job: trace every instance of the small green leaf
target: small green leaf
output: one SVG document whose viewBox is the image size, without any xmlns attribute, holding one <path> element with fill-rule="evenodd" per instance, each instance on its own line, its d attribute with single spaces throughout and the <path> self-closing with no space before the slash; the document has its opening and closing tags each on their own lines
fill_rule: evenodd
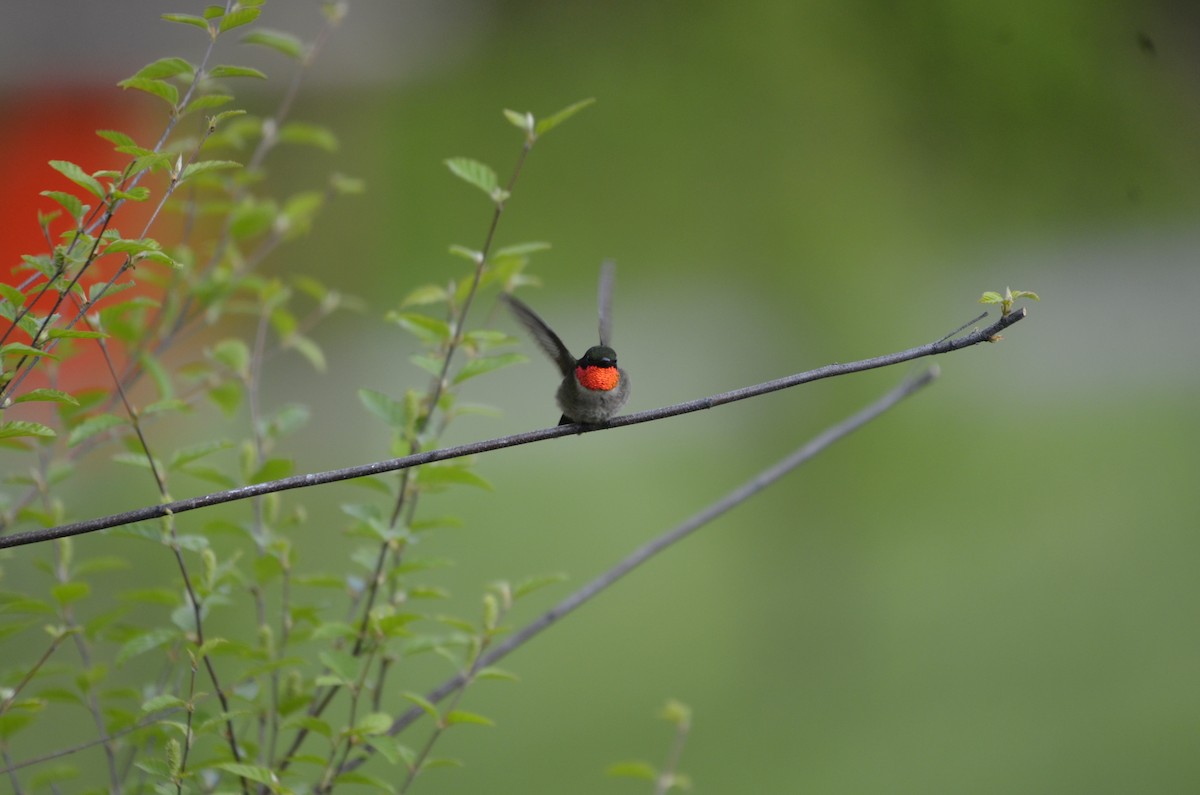
<svg viewBox="0 0 1200 795">
<path fill-rule="evenodd" d="M 657 770 L 649 763 L 638 761 L 627 761 L 613 764 L 606 768 L 606 775 L 617 777 L 633 778 L 642 780 L 653 781 L 657 780 Z"/>
<path fill-rule="evenodd" d="M 250 77 L 262 79 L 266 79 L 267 75 L 261 71 L 255 68 L 232 65 L 218 65 L 213 67 L 209 71 L 209 76 L 213 78 Z"/>
<path fill-rule="evenodd" d="M 426 343 L 438 344 L 451 339 L 451 330 L 449 324 L 445 321 L 417 313 L 406 312 L 402 313 L 389 313 L 388 318 Z"/>
<path fill-rule="evenodd" d="M 47 330 L 47 337 L 50 339 L 107 339 L 110 335 L 103 332 L 79 329 L 62 329 L 56 328 Z"/>
<path fill-rule="evenodd" d="M 48 165 L 76 184 L 84 188 L 99 198 L 104 199 L 106 192 L 100 182 L 90 175 L 84 172 L 82 168 L 72 162 L 60 160 L 51 160 Z"/>
<path fill-rule="evenodd" d="M 354 732 L 362 736 L 375 736 L 385 734 L 391 727 L 393 720 L 391 716 L 386 713 L 381 712 L 377 712 L 366 715 L 354 726 Z"/>
<path fill-rule="evenodd" d="M 79 402 L 76 398 L 69 394 L 58 390 L 47 388 L 38 388 L 21 395 L 13 399 L 13 403 L 33 402 L 37 401 L 62 403 L 70 405 L 78 406 Z"/>
<path fill-rule="evenodd" d="M 147 714 L 157 712 L 166 709 L 177 708 L 186 706 L 186 702 L 177 696 L 168 693 L 156 696 L 148 700 L 142 704 L 142 713 Z"/>
<path fill-rule="evenodd" d="M 72 582 L 61 583 L 51 588 L 51 593 L 55 600 L 61 605 L 66 605 L 84 598 L 90 594 L 90 587 L 87 582 L 78 581 Z"/>
<path fill-rule="evenodd" d="M 280 142 L 308 145 L 330 152 L 335 152 L 339 146 L 336 136 L 328 129 L 318 125 L 293 121 L 282 126 L 279 131 L 278 138 Z"/>
<path fill-rule="evenodd" d="M 181 75 L 191 76 L 194 72 L 194 67 L 186 60 L 176 57 L 166 57 L 153 62 L 143 67 L 131 77 L 137 79 L 160 80 Z"/>
<path fill-rule="evenodd" d="M 418 470 L 417 478 L 422 488 L 439 487 L 452 484 L 469 485 L 488 490 L 493 490 L 491 483 L 459 462 L 429 464 Z"/>
<path fill-rule="evenodd" d="M 461 710 L 453 710 L 445 715 L 444 722 L 447 726 L 458 724 L 470 724 L 488 726 L 493 726 L 496 724 L 492 720 L 479 714 Z"/>
<path fill-rule="evenodd" d="M 1004 299 L 999 293 L 991 291 L 985 291 L 982 295 L 978 303 L 1001 303 Z"/>
<path fill-rule="evenodd" d="M 7 421 L 0 424 L 0 439 L 6 439 L 24 437 L 54 438 L 58 435 L 54 430 L 40 423 L 28 421 Z"/>
<path fill-rule="evenodd" d="M 241 38 L 242 43 L 256 44 L 273 49 L 291 58 L 298 59 L 302 56 L 304 49 L 302 42 L 295 36 L 289 33 L 266 29 L 259 29 L 246 34 Z"/>
<path fill-rule="evenodd" d="M 473 359 L 465 363 L 453 380 L 455 385 L 474 377 L 516 364 L 528 361 L 528 357 L 517 353 L 507 353 L 499 355 Z"/>
<path fill-rule="evenodd" d="M 245 779 L 262 784 L 277 792 L 283 791 L 277 778 L 272 770 L 266 767 L 241 763 L 226 762 L 215 765 L 215 767 Z"/>
<path fill-rule="evenodd" d="M 403 298 L 400 306 L 425 305 L 444 302 L 447 298 L 447 292 L 444 287 L 436 285 L 427 285 L 417 288 L 412 291 Z"/>
<path fill-rule="evenodd" d="M 178 182 L 182 183 L 186 180 L 199 174 L 220 170 L 234 169 L 241 168 L 242 164 L 235 161 L 223 160 L 209 160 L 205 161 L 200 161 L 187 165 L 180 176 Z"/>
<path fill-rule="evenodd" d="M 45 357 L 56 361 L 59 357 L 51 353 L 20 342 L 13 342 L 3 345 L 0 349 L 0 356 L 22 356 Z"/>
<path fill-rule="evenodd" d="M 257 19 L 261 13 L 261 9 L 252 7 L 243 7 L 223 16 L 220 21 L 218 30 L 221 34 L 227 31 L 250 23 Z"/>
<path fill-rule="evenodd" d="M 173 84 L 160 80 L 140 78 L 133 77 L 120 81 L 117 86 L 127 89 L 131 88 L 151 94 L 164 100 L 174 108 L 178 105 L 179 97 L 178 88 Z"/>
<path fill-rule="evenodd" d="M 26 298 L 22 292 L 9 284 L 0 282 L 0 294 L 13 308 L 18 308 L 24 305 Z M 4 315 L 8 318 L 12 315 Z"/>
<path fill-rule="evenodd" d="M 380 392 L 363 388 L 358 391 L 359 399 L 369 411 L 385 421 L 390 426 L 396 428 L 404 428 L 407 421 L 403 404 Z"/>
<path fill-rule="evenodd" d="M 508 671 L 489 666 L 479 670 L 474 677 L 477 679 L 490 679 L 516 682 L 520 679 L 514 674 Z"/>
<path fill-rule="evenodd" d="M 136 254 L 148 251 L 155 251 L 160 250 L 160 246 L 157 241 L 150 238 L 143 239 L 119 239 L 112 242 L 105 248 L 105 253 L 127 253 Z"/>
<path fill-rule="evenodd" d="M 202 442 L 184 447 L 175 451 L 171 456 L 167 465 L 170 470 L 182 467 L 214 453 L 231 448 L 233 444 L 229 440 L 220 439 Z"/>
<path fill-rule="evenodd" d="M 405 691 L 399 695 L 419 707 L 427 714 L 436 721 L 440 722 L 441 718 L 439 711 L 434 704 L 419 694 L 411 691 Z"/>
<path fill-rule="evenodd" d="M 204 18 L 187 14 L 171 13 L 161 14 L 161 18 L 166 21 L 189 25 L 208 30 L 208 23 Z"/>
<path fill-rule="evenodd" d="M 534 119 L 531 113 L 521 113 L 508 109 L 504 109 L 503 113 L 508 121 L 516 127 L 530 134 L 534 132 Z"/>
<path fill-rule="evenodd" d="M 444 161 L 453 174 L 478 188 L 491 197 L 498 188 L 498 181 L 495 171 L 488 166 L 478 161 L 463 157 L 456 157 Z"/>
<path fill-rule="evenodd" d="M 42 191 L 40 195 L 48 197 L 59 203 L 67 212 L 70 216 L 78 222 L 85 211 L 85 207 L 79 198 L 72 194 L 61 191 L 54 191 L 49 190 Z"/>
<path fill-rule="evenodd" d="M 233 338 L 228 338 L 218 342 L 212 349 L 211 354 L 212 358 L 240 376 L 248 375 L 250 352 L 246 343 L 239 339 Z"/>
<path fill-rule="evenodd" d="M 156 628 L 144 633 L 137 635 L 125 642 L 116 656 L 116 664 L 121 664 L 133 657 L 168 644 L 179 638 L 179 633 L 176 629 L 162 628 Z"/>
<path fill-rule="evenodd" d="M 526 579 L 518 583 L 513 590 L 513 598 L 518 599 L 540 589 L 566 581 L 568 577 L 564 574 L 560 573 L 558 574 L 548 575 Z"/>
<path fill-rule="evenodd" d="M 86 419 L 70 431 L 68 438 L 68 447 L 73 447 L 90 438 L 111 429 L 125 424 L 125 420 L 111 414 L 99 414 Z"/>
<path fill-rule="evenodd" d="M 538 121 L 535 130 L 536 135 L 541 136 L 577 113 L 595 102 L 595 98 L 589 98 L 573 104 L 555 113 L 549 117 Z"/>
<path fill-rule="evenodd" d="M 96 134 L 100 137 L 112 143 L 116 146 L 125 147 L 136 147 L 136 143 L 135 139 L 125 133 L 114 130 L 97 130 Z"/>
<path fill-rule="evenodd" d="M 290 459 L 274 458 L 266 461 L 247 479 L 247 484 L 254 484 L 277 480 L 287 477 L 294 471 L 294 462 Z"/>
</svg>

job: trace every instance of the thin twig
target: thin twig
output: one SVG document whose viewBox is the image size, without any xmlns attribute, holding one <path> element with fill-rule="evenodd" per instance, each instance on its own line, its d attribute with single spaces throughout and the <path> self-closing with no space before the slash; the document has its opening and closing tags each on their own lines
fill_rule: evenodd
<svg viewBox="0 0 1200 795">
<path fill-rule="evenodd" d="M 782 378 L 695 400 L 613 418 L 606 425 L 592 426 L 570 424 L 547 428 L 345 468 L 288 477 L 78 522 L 0 537 L 0 549 L 22 546 L 96 531 L 272 493 L 365 477 L 564 436 L 607 430 L 694 412 L 831 377 L 874 369 L 933 355 L 944 354 L 993 340 L 1001 331 L 1027 316 L 1023 308 L 1000 318 L 990 326 L 951 340 L 942 340 L 902 351 L 853 362 L 834 364 Z"/>
<path fill-rule="evenodd" d="M 824 431 L 783 459 L 755 476 L 679 525 L 651 540 L 512 635 L 480 659 L 477 669 L 492 666 L 552 625 L 597 596 L 640 565 L 758 493 L 844 437 L 873 420 L 931 382 L 938 374 L 937 367 L 932 367 L 896 387 L 862 410 Z M 436 704 L 457 691 L 468 681 L 468 674 L 460 673 L 448 679 L 424 696 L 430 702 Z M 399 734 L 425 714 L 422 708 L 414 707 L 394 721 L 388 733 L 391 737 Z M 339 772 L 344 773 L 361 765 L 374 750 L 363 748 L 363 755 L 355 758 Z"/>
</svg>

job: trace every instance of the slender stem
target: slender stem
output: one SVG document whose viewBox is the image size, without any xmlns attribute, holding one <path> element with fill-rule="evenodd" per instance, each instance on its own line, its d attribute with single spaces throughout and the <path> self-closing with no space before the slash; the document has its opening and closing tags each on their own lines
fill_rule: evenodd
<svg viewBox="0 0 1200 795">
<path fill-rule="evenodd" d="M 783 459 L 755 476 L 680 524 L 649 541 L 515 633 L 479 659 L 476 670 L 493 665 L 572 612 L 598 596 L 636 568 L 717 518 L 746 501 L 849 434 L 878 417 L 931 382 L 938 374 L 937 367 L 931 367 L 915 377 L 905 381 L 862 410 L 824 431 Z M 468 674 L 461 673 L 448 679 L 425 695 L 426 700 L 436 704 L 462 688 L 469 680 Z M 394 721 L 388 733 L 394 737 L 417 721 L 426 712 L 415 706 Z M 346 772 L 360 766 L 374 751 L 367 748 L 340 772 Z"/>
<path fill-rule="evenodd" d="M 605 425 L 591 426 L 571 424 L 537 430 L 340 469 L 293 476 L 83 521 L 0 537 L 0 549 L 27 545 L 63 537 L 81 535 L 109 528 L 286 490 L 308 487 L 379 474 L 564 436 L 603 431 L 704 410 L 826 378 L 864 371 L 963 349 L 984 342 L 993 341 L 1002 330 L 1024 318 L 1026 314 L 1022 308 L 1001 318 L 990 326 L 958 338 L 943 340 L 897 352 L 854 362 L 833 364 L 782 378 L 682 403 L 613 418 Z"/>
</svg>

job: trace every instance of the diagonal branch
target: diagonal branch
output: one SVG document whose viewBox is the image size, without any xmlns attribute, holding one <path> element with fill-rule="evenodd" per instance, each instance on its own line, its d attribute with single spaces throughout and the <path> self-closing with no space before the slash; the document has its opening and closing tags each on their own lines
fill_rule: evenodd
<svg viewBox="0 0 1200 795">
<path fill-rule="evenodd" d="M 306 474 L 250 485 L 78 522 L 0 537 L 0 549 L 27 545 L 96 531 L 277 492 L 375 475 L 558 437 L 604 430 L 651 421 L 707 409 L 826 378 L 874 369 L 953 351 L 996 340 L 1004 329 L 1027 316 L 1023 308 L 1003 316 L 989 327 L 975 330 L 961 337 L 942 339 L 906 350 L 859 361 L 827 365 L 813 370 L 687 402 L 613 418 L 605 425 L 591 426 L 571 424 L 537 430 L 340 469 Z"/>
<path fill-rule="evenodd" d="M 860 411 L 822 432 L 786 457 L 758 474 L 680 524 L 646 543 L 509 637 L 478 661 L 476 670 L 494 665 L 549 627 L 606 590 L 631 571 L 707 524 L 754 496 L 841 439 L 875 419 L 934 380 L 938 374 L 937 367 L 932 367 L 899 385 Z M 428 701 L 436 704 L 463 686 L 470 674 L 458 673 L 425 695 Z M 426 714 L 421 707 L 414 707 L 394 721 L 388 733 L 395 736 Z M 346 772 L 363 763 L 371 750 L 364 748 L 364 755 L 353 760 L 339 772 Z"/>
</svg>

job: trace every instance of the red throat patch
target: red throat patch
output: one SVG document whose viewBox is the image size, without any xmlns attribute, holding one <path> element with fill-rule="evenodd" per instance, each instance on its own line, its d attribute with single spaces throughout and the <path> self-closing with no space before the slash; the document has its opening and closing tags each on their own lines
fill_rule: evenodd
<svg viewBox="0 0 1200 795">
<path fill-rule="evenodd" d="M 576 367 L 575 374 L 577 381 L 586 388 L 595 391 L 610 391 L 618 385 L 620 377 L 617 367 L 603 367 L 591 366 L 589 367 Z"/>
</svg>

